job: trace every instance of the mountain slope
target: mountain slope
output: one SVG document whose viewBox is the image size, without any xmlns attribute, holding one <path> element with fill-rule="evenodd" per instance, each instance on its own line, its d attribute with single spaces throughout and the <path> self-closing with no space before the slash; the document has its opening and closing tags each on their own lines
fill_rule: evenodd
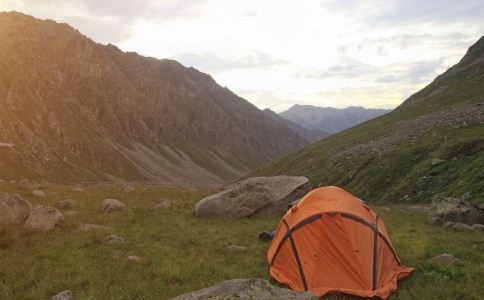
<svg viewBox="0 0 484 300">
<path fill-rule="evenodd" d="M 387 109 L 366 109 L 362 107 L 349 107 L 342 109 L 327 107 L 319 107 L 308 105 L 296 105 L 279 114 L 283 117 L 308 129 L 319 129 L 331 133 L 335 133 L 392 111 Z"/>
<path fill-rule="evenodd" d="M 135 53 L 124 53 L 114 46 L 97 44 L 68 25 L 48 20 L 39 20 L 20 13 L 2 13 L 0 17 L 0 105 L 0 143 L 15 145 L 11 147 L 0 147 L 0 178 L 13 179 L 25 176 L 65 182 L 83 180 L 87 181 L 112 180 L 118 178 L 133 180 L 150 180 L 172 184 L 213 186 L 238 177 L 253 169 L 305 145 L 307 141 L 290 129 L 275 122 L 250 103 L 217 84 L 211 77 L 192 68 L 187 68 L 174 61 L 143 57 Z"/>
<path fill-rule="evenodd" d="M 484 119 L 484 37 L 471 47 L 460 62 L 435 79 L 431 84 L 412 96 L 396 109 L 390 113 L 329 137 L 298 152 L 281 159 L 256 173 L 261 174 L 282 174 L 307 175 L 315 185 L 338 185 L 350 190 L 368 200 L 375 201 L 383 200 L 390 201 L 408 200 L 413 201 L 429 201 L 433 195 L 440 194 L 460 196 L 465 194 L 476 202 L 484 202 Z"/>
<path fill-rule="evenodd" d="M 265 115 L 273 120 L 282 126 L 288 127 L 293 131 L 306 139 L 308 143 L 311 143 L 322 139 L 330 135 L 330 133 L 324 131 L 319 129 L 308 129 L 281 116 L 268 108 L 267 108 L 263 110 Z"/>
</svg>

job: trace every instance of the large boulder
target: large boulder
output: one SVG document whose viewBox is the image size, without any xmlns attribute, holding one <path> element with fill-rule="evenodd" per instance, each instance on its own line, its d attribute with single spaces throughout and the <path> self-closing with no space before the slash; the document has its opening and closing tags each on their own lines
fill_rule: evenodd
<svg viewBox="0 0 484 300">
<path fill-rule="evenodd" d="M 52 230 L 57 226 L 62 226 L 64 219 L 63 215 L 56 209 L 52 207 L 40 205 L 37 204 L 32 206 L 31 205 L 30 214 L 23 226 L 28 229 L 40 231 L 45 232 Z"/>
<path fill-rule="evenodd" d="M 18 196 L 0 192 L 0 224 L 8 225 L 9 224 L 23 224 L 27 219 L 30 213 L 30 203 Z"/>
<path fill-rule="evenodd" d="M 212 300 L 233 299 L 251 299 L 255 300 L 278 299 L 318 299 L 318 298 L 308 293 L 301 293 L 290 290 L 290 289 L 278 287 L 271 284 L 265 279 L 254 278 L 252 279 L 234 279 L 221 282 L 213 286 L 173 298 L 171 300 L 189 300 L 208 299 Z"/>
<path fill-rule="evenodd" d="M 105 213 L 110 213 L 116 211 L 123 210 L 126 206 L 125 204 L 120 201 L 116 199 L 105 199 L 103 202 L 103 209 Z"/>
<path fill-rule="evenodd" d="M 266 215 L 286 212 L 289 203 L 302 197 L 312 189 L 309 181 L 306 177 L 284 176 L 275 176 L 273 177 L 254 177 L 229 185 L 222 191 L 218 193 L 207 197 L 201 200 L 196 204 L 195 209 L 196 215 L 200 217 L 210 217 L 215 216 L 229 218 L 239 218 L 258 215 Z"/>
<path fill-rule="evenodd" d="M 453 222 L 464 223 L 469 225 L 478 224 L 484 224 L 484 206 L 470 203 L 463 199 L 448 197 L 440 197 L 433 200 L 428 215 L 428 223 L 441 225 L 447 222 Z"/>
</svg>

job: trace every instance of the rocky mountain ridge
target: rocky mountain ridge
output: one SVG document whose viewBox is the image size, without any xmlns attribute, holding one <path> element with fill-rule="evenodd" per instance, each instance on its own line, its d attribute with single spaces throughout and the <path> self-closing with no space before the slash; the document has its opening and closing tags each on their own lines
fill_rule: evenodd
<svg viewBox="0 0 484 300">
<path fill-rule="evenodd" d="M 370 201 L 430 202 L 436 196 L 460 197 L 465 194 L 473 202 L 482 203 L 484 198 L 484 189 L 482 183 L 484 179 L 484 104 L 484 37 L 481 37 L 458 63 L 439 76 L 430 84 L 410 97 L 405 102 L 390 113 L 333 135 L 298 152 L 281 159 L 267 167 L 255 172 L 256 175 L 275 175 L 282 174 L 308 177 L 314 185 L 335 185 L 340 186 Z"/>
<path fill-rule="evenodd" d="M 187 68 L 175 61 L 144 57 L 134 53 L 124 53 L 115 46 L 97 44 L 68 25 L 48 20 L 40 20 L 17 12 L 0 12 L 0 19 L 0 122 L 0 143 L 8 146 L 0 147 L 0 178 L 11 179 L 26 177 L 66 182 L 72 181 L 125 180 L 150 180 L 168 184 L 213 186 L 236 178 L 274 159 L 304 146 L 307 140 L 288 128 L 265 116 L 263 112 L 228 89 L 220 87 L 209 75 L 192 68 Z"/>
</svg>

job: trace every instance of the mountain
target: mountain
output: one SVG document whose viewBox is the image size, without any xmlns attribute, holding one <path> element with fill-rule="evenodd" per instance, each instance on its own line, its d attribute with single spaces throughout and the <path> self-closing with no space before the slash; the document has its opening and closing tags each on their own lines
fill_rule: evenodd
<svg viewBox="0 0 484 300">
<path fill-rule="evenodd" d="M 97 44 L 68 25 L 48 20 L 40 20 L 17 12 L 0 12 L 0 19 L 0 153 L 0 179 L 36 178 L 59 182 L 127 180 L 146 180 L 179 185 L 213 186 L 236 178 L 281 156 L 304 146 L 308 140 L 268 117 L 260 110 L 228 89 L 220 86 L 208 75 L 193 68 L 187 68 L 175 61 L 144 57 L 134 53 L 124 53 L 115 46 Z"/>
<path fill-rule="evenodd" d="M 308 105 L 296 105 L 279 114 L 283 117 L 308 129 L 316 129 L 331 133 L 335 133 L 351 127 L 392 111 L 388 109 L 368 109 L 361 107 L 349 107 L 342 109 L 327 107 L 319 107 Z"/>
<path fill-rule="evenodd" d="M 456 64 L 423 89 L 410 97 L 393 111 L 385 115 L 331 136 L 302 150 L 283 158 L 255 173 L 260 174 L 273 174 L 304 175 L 309 177 L 314 185 L 335 185 L 343 187 L 368 200 L 375 201 L 430 201 L 434 195 L 465 196 L 476 202 L 484 203 L 484 36 L 478 42 L 471 46 L 464 57 Z"/>
<path fill-rule="evenodd" d="M 305 138 L 308 144 L 322 139 L 330 135 L 330 133 L 324 131 L 319 129 L 308 129 L 281 116 L 275 112 L 267 108 L 263 110 L 265 115 L 282 126 L 288 127 L 293 131 L 299 135 Z"/>
</svg>

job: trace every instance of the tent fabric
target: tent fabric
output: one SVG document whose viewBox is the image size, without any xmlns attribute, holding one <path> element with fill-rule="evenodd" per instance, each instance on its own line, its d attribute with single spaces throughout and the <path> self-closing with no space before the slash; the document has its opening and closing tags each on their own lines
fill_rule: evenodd
<svg viewBox="0 0 484 300">
<path fill-rule="evenodd" d="M 270 265 L 269 270 L 271 277 L 297 291 L 308 291 L 317 296 L 322 296 L 333 291 L 364 297 L 378 297 L 386 299 L 390 293 L 397 290 L 397 281 L 411 274 L 414 269 L 402 265 L 392 245 L 388 231 L 382 219 L 366 204 L 356 197 L 340 188 L 330 186 L 314 189 L 287 212 L 278 225 L 276 233 L 267 252 L 267 258 Z"/>
</svg>

